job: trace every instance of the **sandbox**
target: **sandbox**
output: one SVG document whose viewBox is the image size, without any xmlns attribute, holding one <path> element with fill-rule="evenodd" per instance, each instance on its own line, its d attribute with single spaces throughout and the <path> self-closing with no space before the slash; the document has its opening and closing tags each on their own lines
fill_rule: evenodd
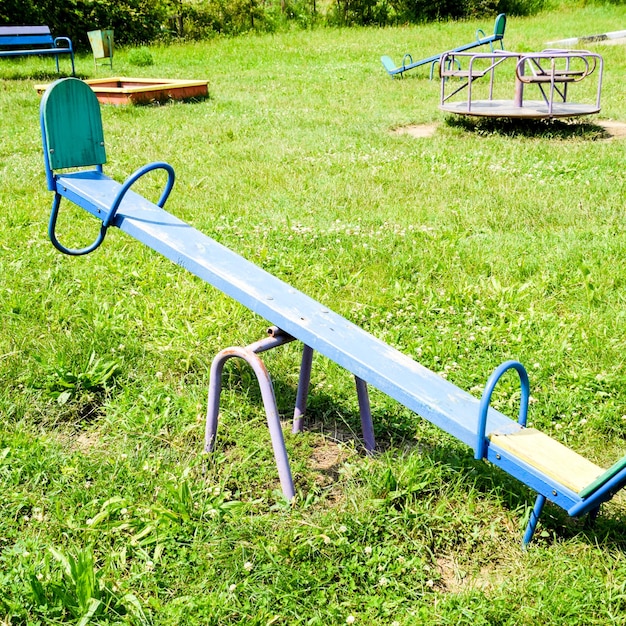
<svg viewBox="0 0 626 626">
<path fill-rule="evenodd" d="M 105 103 L 118 105 L 123 104 L 146 104 L 152 102 L 164 102 L 170 100 L 181 100 L 208 97 L 208 81 L 196 80 L 185 80 L 150 78 L 109 77 L 108 78 L 90 79 L 85 81 L 92 89 L 101 103 Z M 44 92 L 48 85 L 36 85 L 35 87 L 39 93 Z"/>
</svg>

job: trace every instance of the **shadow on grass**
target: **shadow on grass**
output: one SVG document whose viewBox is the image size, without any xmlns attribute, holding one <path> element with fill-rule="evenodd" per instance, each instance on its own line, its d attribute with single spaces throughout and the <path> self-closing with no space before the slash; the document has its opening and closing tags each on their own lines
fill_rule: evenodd
<svg viewBox="0 0 626 626">
<path fill-rule="evenodd" d="M 450 116 L 445 119 L 446 125 L 452 128 L 458 128 L 482 136 L 499 136 L 567 140 L 574 139 L 583 139 L 593 141 L 608 139 L 612 136 L 605 128 L 600 125 L 589 122 L 558 119 L 529 119 L 474 117 L 464 116 Z"/>
<path fill-rule="evenodd" d="M 210 100 L 210 95 L 207 95 L 201 96 L 194 96 L 182 98 L 173 98 L 166 95 L 162 98 L 155 98 L 148 100 L 128 103 L 127 106 L 142 107 L 155 107 L 184 104 L 195 104 L 204 102 Z"/>
<path fill-rule="evenodd" d="M 372 409 L 378 453 L 397 455 L 416 454 L 428 460 L 425 467 L 431 463 L 439 467 L 431 483 L 415 492 L 402 484 L 393 487 L 396 492 L 394 503 L 402 509 L 402 497 L 398 496 L 405 487 L 407 498 L 448 497 L 452 488 L 475 490 L 487 501 L 494 500 L 494 511 L 499 506 L 520 514 L 520 543 L 526 521 L 521 518 L 529 515 L 536 498 L 536 493 L 500 469 L 484 461 L 476 461 L 470 449 L 415 414 L 403 411 L 389 416 L 389 407 L 381 407 L 374 403 Z M 313 450 L 315 470 L 325 475 L 324 485 L 328 486 L 338 479 L 342 459 L 332 444 L 352 442 L 362 451 L 361 425 L 358 409 L 339 393 L 337 397 L 325 391 L 315 390 L 309 396 L 304 430 L 322 434 L 332 445 L 321 444 Z M 571 518 L 560 507 L 547 503 L 531 544 L 546 547 L 581 536 L 591 544 L 605 545 L 621 549 L 626 548 L 626 514 L 623 501 L 619 499 L 604 506 L 595 522 L 591 523 L 589 517 Z M 263 411 L 257 384 L 247 375 L 245 366 L 225 374 L 224 385 L 248 388 L 248 401 L 259 404 L 259 410 Z M 273 379 L 280 415 L 287 421 L 291 420 L 296 390 L 279 376 Z M 384 493 L 377 493 L 376 498 L 384 498 Z"/>
</svg>

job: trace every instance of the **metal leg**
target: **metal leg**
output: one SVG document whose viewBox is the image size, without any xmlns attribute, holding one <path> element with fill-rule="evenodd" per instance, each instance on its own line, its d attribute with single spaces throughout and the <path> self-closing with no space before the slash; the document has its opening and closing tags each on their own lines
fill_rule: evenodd
<svg viewBox="0 0 626 626">
<path fill-rule="evenodd" d="M 538 494 L 533 511 L 531 512 L 527 527 L 523 539 L 523 546 L 526 547 L 532 539 L 535 530 L 541 513 L 547 498 L 541 494 Z"/>
<path fill-rule="evenodd" d="M 587 522 L 586 524 L 589 528 L 593 527 L 598 516 L 600 510 L 600 506 L 597 506 L 589 511 L 587 518 Z"/>
<path fill-rule="evenodd" d="M 295 492 L 271 379 L 267 370 L 258 354 L 294 340 L 295 338 L 274 327 L 268 330 L 269 336 L 246 347 L 230 347 L 218 353 L 211 364 L 205 433 L 205 452 L 213 452 L 217 433 L 223 369 L 225 362 L 231 358 L 241 358 L 251 366 L 257 378 L 263 401 L 282 490 L 286 498 L 290 500 L 295 496 Z M 292 432 L 296 433 L 302 430 L 310 381 L 313 353 L 312 347 L 304 345 L 297 393 Z M 355 376 L 355 380 L 361 420 L 362 430 L 366 451 L 371 454 L 375 449 L 375 440 L 367 384 L 364 380 Z"/>
<path fill-rule="evenodd" d="M 244 360 L 251 366 L 258 380 L 266 414 L 275 458 L 283 494 L 288 501 L 294 498 L 295 492 L 274 393 L 273 388 L 269 374 L 263 363 L 256 353 L 249 348 L 232 347 L 221 351 L 214 359 L 211 368 L 205 438 L 205 449 L 208 453 L 213 450 L 217 429 L 222 373 L 224 364 L 228 359 L 236 357 Z"/>
<path fill-rule="evenodd" d="M 295 407 L 294 412 L 292 433 L 297 433 L 302 432 L 304 423 L 304 418 L 306 411 L 307 398 L 310 385 L 310 381 L 312 365 L 313 351 L 311 347 L 304 345 L 299 378 Z"/>
<path fill-rule="evenodd" d="M 355 380 L 361 418 L 362 432 L 366 450 L 370 454 L 374 452 L 375 448 L 375 440 L 368 392 L 367 387 L 367 383 L 359 377 L 355 376 Z"/>
</svg>

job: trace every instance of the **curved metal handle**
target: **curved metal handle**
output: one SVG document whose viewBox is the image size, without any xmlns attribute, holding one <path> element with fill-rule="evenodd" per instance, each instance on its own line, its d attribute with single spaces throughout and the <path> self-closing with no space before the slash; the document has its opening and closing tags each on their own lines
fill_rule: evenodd
<svg viewBox="0 0 626 626">
<path fill-rule="evenodd" d="M 56 235 L 56 226 L 61 198 L 59 193 L 55 192 L 48 228 L 48 235 L 55 248 L 66 255 L 75 256 L 85 255 L 97 249 L 103 242 L 108 228 L 112 223 L 122 201 L 129 190 L 136 181 L 147 173 L 156 169 L 164 169 L 168 174 L 166 185 L 156 205 L 162 208 L 170 195 L 175 179 L 175 173 L 172 166 L 164 162 L 153 162 L 137 170 L 125 181 L 116 195 L 109 211 L 102 221 L 99 233 L 94 242 L 85 248 L 75 249 L 69 248 L 60 243 Z"/>
<path fill-rule="evenodd" d="M 93 251 L 99 247 L 105 238 L 107 228 L 102 223 L 98 236 L 92 244 L 84 248 L 78 249 L 72 249 L 62 245 L 56 236 L 55 232 L 61 196 L 55 191 L 48 227 L 48 235 L 51 242 L 57 250 L 67 255 L 74 256 L 78 256 L 85 255 Z"/>
<path fill-rule="evenodd" d="M 518 373 L 520 379 L 521 391 L 520 408 L 518 422 L 521 426 L 526 426 L 530 389 L 528 375 L 523 365 L 516 361 L 510 360 L 501 364 L 492 374 L 488 380 L 482 396 L 479 408 L 479 414 L 477 435 L 475 451 L 475 459 L 479 460 L 484 457 L 485 447 L 485 438 L 487 415 L 493 390 L 504 373 L 510 369 L 515 369 Z"/>
<path fill-rule="evenodd" d="M 175 178 L 175 173 L 173 167 L 167 163 L 163 162 L 154 162 L 140 168 L 127 178 L 116 196 L 106 217 L 103 221 L 103 225 L 107 227 L 111 224 L 124 197 L 136 181 L 147 173 L 156 169 L 164 169 L 168 174 L 168 179 L 164 190 L 157 204 L 161 209 L 168 198 L 173 186 Z"/>
</svg>

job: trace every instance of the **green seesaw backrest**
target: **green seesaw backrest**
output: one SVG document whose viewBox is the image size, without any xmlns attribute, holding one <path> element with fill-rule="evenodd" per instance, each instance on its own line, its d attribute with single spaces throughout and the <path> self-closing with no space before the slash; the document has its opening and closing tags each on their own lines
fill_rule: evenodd
<svg viewBox="0 0 626 626">
<path fill-rule="evenodd" d="M 496 19 L 494 30 L 495 35 L 503 37 L 504 35 L 506 24 L 506 14 L 499 14 Z"/>
<path fill-rule="evenodd" d="M 46 140 L 51 170 L 99 165 L 103 165 L 106 161 L 100 105 L 95 94 L 87 84 L 75 78 L 66 78 L 54 82 L 43 95 L 41 106 L 42 123 Z"/>
</svg>

